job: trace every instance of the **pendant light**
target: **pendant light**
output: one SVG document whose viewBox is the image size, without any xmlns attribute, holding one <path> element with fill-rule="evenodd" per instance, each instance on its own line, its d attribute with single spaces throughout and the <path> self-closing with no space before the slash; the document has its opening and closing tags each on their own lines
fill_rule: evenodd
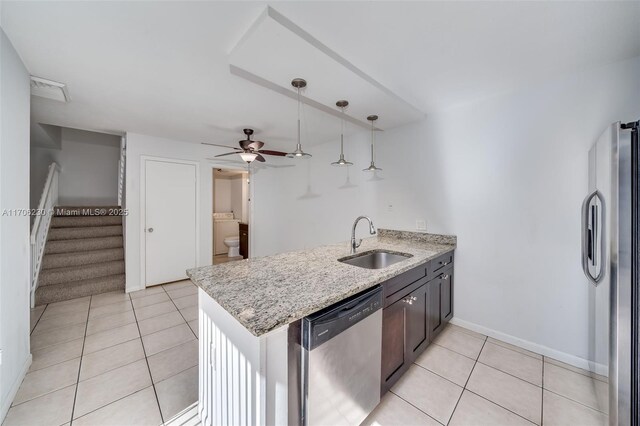
<svg viewBox="0 0 640 426">
<path fill-rule="evenodd" d="M 341 100 L 336 102 L 336 106 L 338 106 L 341 110 L 342 115 L 341 120 L 341 124 L 340 147 L 340 156 L 338 161 L 330 163 L 332 165 L 338 167 L 346 166 L 348 167 L 354 164 L 345 160 L 343 151 L 344 145 L 344 127 L 345 123 L 344 118 L 344 109 L 348 106 L 349 102 L 345 100 Z"/>
<path fill-rule="evenodd" d="M 304 79 L 300 78 L 294 78 L 291 83 L 292 86 L 297 89 L 297 102 L 298 106 L 297 115 L 297 143 L 296 150 L 286 155 L 291 158 L 306 158 L 311 157 L 311 154 L 306 153 L 302 150 L 301 141 L 301 128 L 300 113 L 301 107 L 300 92 L 302 88 L 306 87 L 307 83 Z"/>
<path fill-rule="evenodd" d="M 362 170 L 368 172 L 382 171 L 382 169 L 375 166 L 374 159 L 375 161 L 374 152 L 374 137 L 375 131 L 374 122 L 378 119 L 378 115 L 371 115 L 367 117 L 367 120 L 371 122 L 371 163 L 369 167 L 365 169 Z"/>
</svg>

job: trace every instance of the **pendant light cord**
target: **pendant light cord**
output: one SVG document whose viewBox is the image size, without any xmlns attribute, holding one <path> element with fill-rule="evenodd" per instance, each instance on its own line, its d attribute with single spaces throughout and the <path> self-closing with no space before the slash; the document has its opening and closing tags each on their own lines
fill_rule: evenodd
<svg viewBox="0 0 640 426">
<path fill-rule="evenodd" d="M 300 112 L 300 108 L 301 104 L 300 97 L 300 87 L 298 87 L 297 90 L 297 113 L 298 117 L 297 124 L 297 130 L 298 134 L 297 141 L 297 148 L 301 148 L 301 131 Z"/>
<path fill-rule="evenodd" d="M 341 158 L 342 158 L 344 153 L 343 150 L 344 129 L 344 107 L 341 107 L 341 113 L 342 111 L 341 120 Z"/>
<path fill-rule="evenodd" d="M 375 136 L 374 125 L 374 121 L 371 121 L 371 160 L 373 165 L 375 161 L 374 152 L 374 140 Z"/>
</svg>

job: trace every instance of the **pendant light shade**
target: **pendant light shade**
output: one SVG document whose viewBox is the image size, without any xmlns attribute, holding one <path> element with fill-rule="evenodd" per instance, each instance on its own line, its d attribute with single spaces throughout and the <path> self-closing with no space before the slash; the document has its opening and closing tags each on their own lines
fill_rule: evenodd
<svg viewBox="0 0 640 426">
<path fill-rule="evenodd" d="M 338 161 L 330 163 L 332 165 L 338 167 L 347 167 L 353 165 L 353 163 L 346 161 L 344 157 L 344 123 L 345 125 L 344 116 L 344 109 L 348 106 L 349 102 L 345 100 L 341 100 L 336 102 L 336 106 L 338 106 L 341 110 L 342 115 L 341 120 L 341 124 L 340 147 L 340 156 Z"/>
<path fill-rule="evenodd" d="M 287 158 L 308 158 L 312 155 L 303 151 L 301 144 L 301 130 L 300 111 L 301 107 L 300 92 L 302 88 L 306 87 L 307 83 L 304 79 L 300 78 L 295 78 L 291 83 L 293 87 L 297 89 L 297 103 L 298 107 L 297 114 L 297 142 L 296 149 L 292 152 L 287 154 Z"/>
<path fill-rule="evenodd" d="M 378 119 L 378 115 L 371 115 L 367 117 L 367 120 L 371 122 L 371 162 L 369 167 L 362 171 L 369 172 L 382 171 L 382 169 L 375 166 L 375 154 L 374 147 L 375 131 L 374 122 Z"/>
</svg>

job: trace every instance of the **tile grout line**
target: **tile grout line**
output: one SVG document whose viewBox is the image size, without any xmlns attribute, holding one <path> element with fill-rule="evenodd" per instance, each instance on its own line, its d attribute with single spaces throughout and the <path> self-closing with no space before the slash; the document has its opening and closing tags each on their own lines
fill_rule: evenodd
<svg viewBox="0 0 640 426">
<path fill-rule="evenodd" d="M 145 346 L 143 342 L 138 320 L 135 311 L 135 307 L 133 310 L 136 320 L 136 324 L 140 338 L 143 351 L 145 358 L 144 357 L 148 370 L 149 376 L 154 393 L 161 419 L 163 425 L 164 423 L 164 416 L 160 405 L 158 396 L 156 388 L 150 368 L 147 355 Z M 129 298 L 133 308 L 133 305 L 131 295 L 129 293 Z"/>
<path fill-rule="evenodd" d="M 187 325 L 188 328 L 190 329 L 191 333 L 195 335 L 196 340 L 198 340 L 198 337 L 191 327 L 179 308 L 178 308 L 173 299 L 166 289 L 165 289 L 163 285 L 163 289 L 178 312 Z M 199 293 L 195 293 L 196 295 Z"/>
<path fill-rule="evenodd" d="M 33 334 L 44 313 L 49 305 L 50 304 L 45 304 L 45 308 L 42 311 L 38 317 L 38 318 L 30 331 L 30 336 Z M 34 308 L 35 310 L 35 307 Z"/>
<path fill-rule="evenodd" d="M 464 389 L 467 391 L 480 398 L 509 412 L 521 418 L 534 425 L 538 425 L 537 424 L 517 413 L 495 402 L 490 400 L 483 396 L 471 390 L 467 389 Z"/>
<path fill-rule="evenodd" d="M 544 424 L 544 374 L 545 358 L 546 357 L 542 356 L 542 376 L 541 405 L 541 426 L 545 425 Z"/>
<path fill-rule="evenodd" d="M 505 346 L 501 344 L 499 344 L 502 343 L 507 344 L 509 344 L 507 342 L 503 342 L 497 339 L 493 338 L 491 338 L 495 341 L 488 341 L 489 336 L 487 339 L 488 343 L 498 346 L 501 348 L 509 350 L 528 357 L 531 358 L 538 360 L 543 360 L 544 356 L 540 354 L 536 354 L 535 352 L 529 351 L 527 349 L 521 348 L 515 345 L 511 345 L 540 356 L 542 358 L 539 358 L 530 354 L 519 351 L 510 347 Z M 497 343 L 494 342 L 499 342 L 501 343 Z"/>
<path fill-rule="evenodd" d="M 392 393 L 394 395 L 411 406 L 415 408 L 419 411 L 435 421 L 439 424 L 445 426 L 445 425 L 424 411 L 420 408 L 416 406 L 412 403 L 401 396 L 394 392 L 390 389 L 388 392 Z"/>
<path fill-rule="evenodd" d="M 471 373 L 465 385 L 464 390 L 465 390 L 493 404 L 504 409 L 504 410 L 508 411 L 517 416 L 520 417 L 533 424 L 536 424 L 528 419 L 517 413 L 501 405 L 496 402 L 489 399 L 467 388 L 468 383 L 471 377 Z M 488 335 L 482 348 L 478 355 L 474 369 L 477 364 L 485 365 L 490 368 L 495 368 L 487 365 L 479 361 L 480 356 L 487 342 L 492 343 L 487 339 L 489 339 Z M 513 376 L 507 373 L 504 373 L 516 378 L 516 376 Z M 495 370 L 503 372 L 497 369 Z M 524 381 L 528 384 L 529 382 Z M 510 348 L 505 348 L 508 349 Z M 513 351 L 516 352 L 518 351 Z"/>
<path fill-rule="evenodd" d="M 502 371 L 495 368 L 491 366 L 485 364 L 479 361 L 480 356 L 487 342 L 492 343 L 488 341 L 488 335 L 479 353 L 473 368 L 465 384 L 463 391 L 467 391 L 485 400 L 490 403 L 499 407 L 533 424 L 535 423 L 515 412 L 483 396 L 478 394 L 467 388 L 468 383 L 474 370 L 476 365 L 479 364 L 487 366 L 487 367 L 496 369 L 498 371 Z M 453 414 L 457 408 L 457 403 L 455 408 L 451 417 L 453 417 Z M 518 377 L 505 373 L 515 378 Z M 517 378 L 519 379 L 524 381 L 523 379 Z M 513 352 L 518 352 L 517 350 Z M 527 383 L 531 383 L 526 381 L 525 381 Z"/>
<path fill-rule="evenodd" d="M 475 366 L 478 364 L 478 360 L 484 348 L 487 341 L 487 337 L 485 336 L 482 347 L 478 353 L 477 357 L 464 385 L 462 388 L 462 391 L 447 422 L 447 426 L 449 424 L 454 415 L 456 411 L 460 401 L 467 387 L 469 381 L 474 370 L 475 370 Z"/>
<path fill-rule="evenodd" d="M 526 383 L 536 387 L 542 389 L 542 385 L 538 385 L 527 380 L 510 373 L 502 370 L 499 368 L 478 360 L 477 362 L 485 366 L 493 369 L 517 379 L 518 379 Z"/>
<path fill-rule="evenodd" d="M 550 393 L 575 403 L 581 406 L 591 410 L 605 415 L 608 416 L 608 413 L 605 412 L 587 405 L 581 402 L 571 398 L 565 395 L 560 394 L 556 392 L 552 391 L 548 389 L 543 389 L 543 391 Z"/>
<path fill-rule="evenodd" d="M 69 423 L 70 426 L 73 424 L 74 417 L 77 399 L 78 393 L 79 384 L 79 380 L 81 372 L 82 362 L 84 355 L 84 350 L 86 339 L 87 328 L 88 328 L 89 315 L 91 308 L 91 302 L 94 296 L 90 296 L 88 309 L 87 310 L 87 318 L 85 323 L 85 327 L 82 345 L 80 356 L 80 360 L 78 368 L 78 372 L 76 380 L 76 385 L 71 413 L 71 417 Z"/>
</svg>

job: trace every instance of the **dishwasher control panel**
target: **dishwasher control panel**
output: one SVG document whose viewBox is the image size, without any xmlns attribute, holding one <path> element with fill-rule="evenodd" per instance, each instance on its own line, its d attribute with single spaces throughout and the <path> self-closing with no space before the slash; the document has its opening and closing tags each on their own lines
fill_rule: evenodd
<svg viewBox="0 0 640 426">
<path fill-rule="evenodd" d="M 307 350 L 312 350 L 353 325 L 366 318 L 373 313 L 382 308 L 382 288 L 378 286 L 351 297 L 307 317 L 303 318 L 302 331 L 302 347 Z"/>
</svg>

